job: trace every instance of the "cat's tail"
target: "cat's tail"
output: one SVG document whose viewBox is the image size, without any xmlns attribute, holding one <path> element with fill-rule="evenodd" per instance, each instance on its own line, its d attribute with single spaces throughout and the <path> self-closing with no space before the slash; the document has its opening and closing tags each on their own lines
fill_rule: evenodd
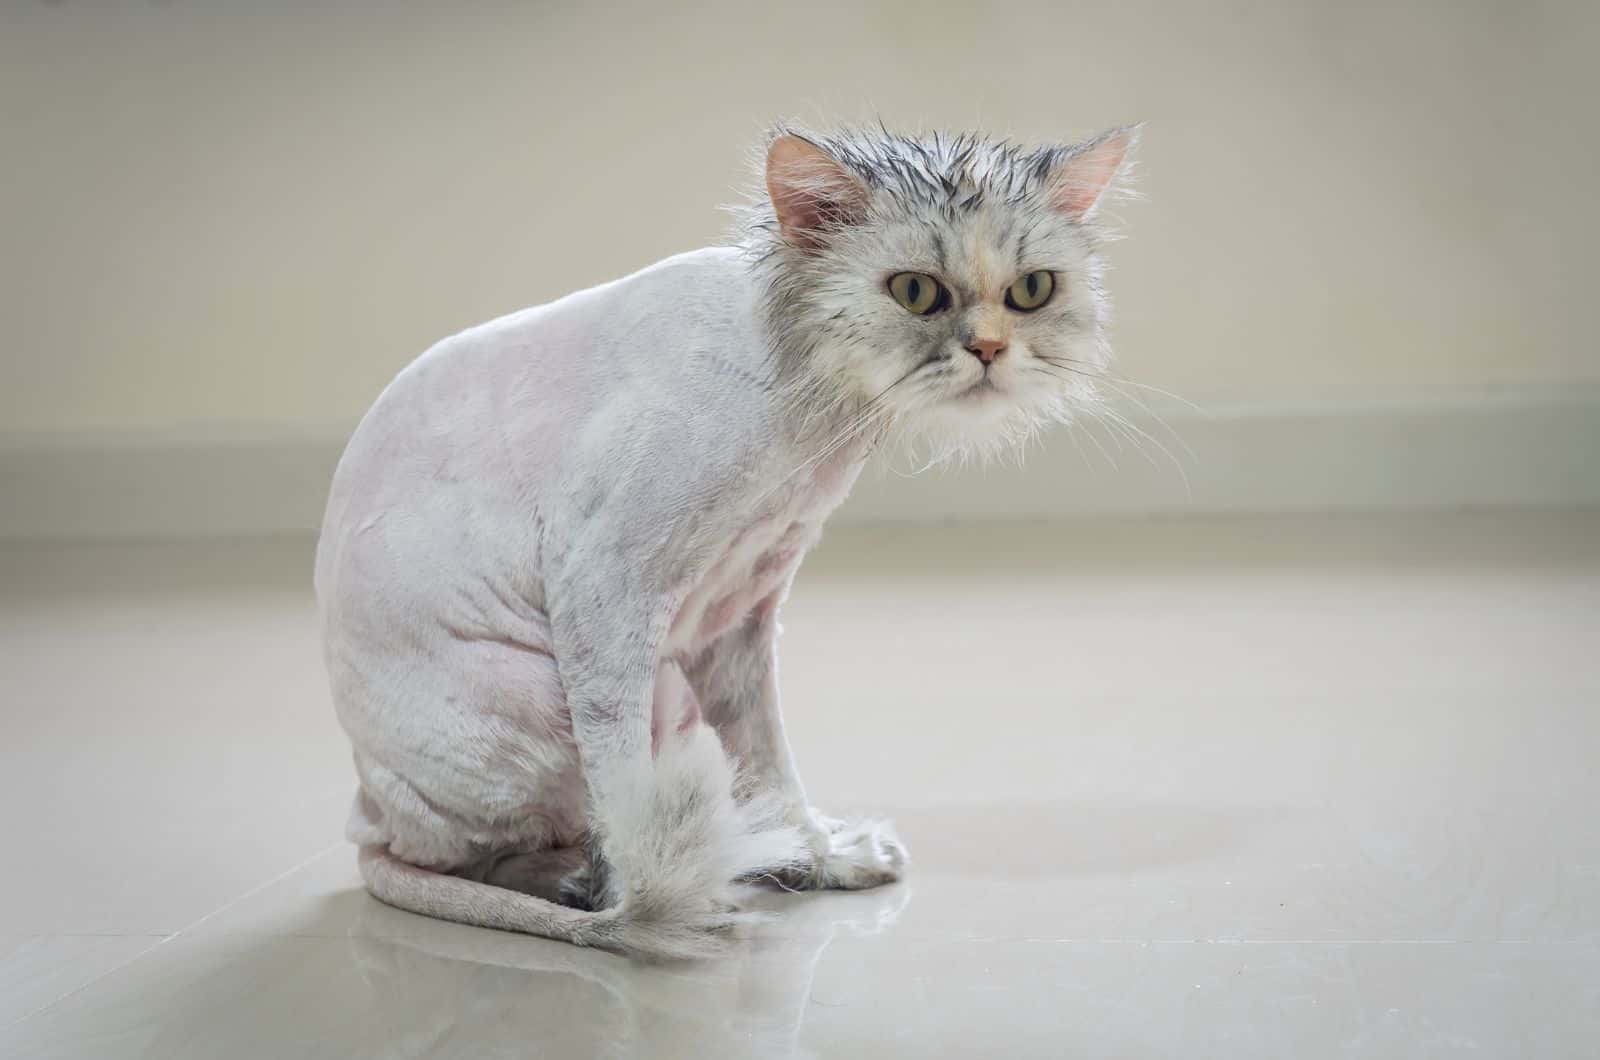
<svg viewBox="0 0 1600 1060">
<path fill-rule="evenodd" d="M 703 724 L 662 744 L 649 782 L 613 802 L 601 826 L 614 892 L 607 907 L 594 911 L 570 908 L 527 894 L 411 865 L 379 845 L 361 846 L 358 866 L 369 891 L 379 900 L 402 909 L 445 920 L 524 933 L 613 950 L 639 958 L 682 959 L 714 955 L 732 930 L 755 916 L 738 910 L 735 881 L 797 865 L 805 847 L 798 831 L 780 824 L 773 806 L 760 800 L 735 801 L 733 771 L 715 734 Z"/>
</svg>

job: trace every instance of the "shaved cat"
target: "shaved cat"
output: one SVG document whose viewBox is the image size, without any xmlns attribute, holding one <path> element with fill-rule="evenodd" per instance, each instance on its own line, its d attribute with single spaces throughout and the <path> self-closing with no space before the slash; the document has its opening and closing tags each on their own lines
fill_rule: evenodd
<svg viewBox="0 0 1600 1060">
<path fill-rule="evenodd" d="M 1123 127 L 1084 143 L 1029 151 L 976 136 L 909 138 L 872 130 L 823 137 L 780 131 L 767 144 L 764 195 L 746 212 L 737 245 L 682 253 L 627 277 L 469 329 L 432 347 L 391 382 L 351 439 L 334 480 L 317 553 L 316 578 L 334 704 L 353 745 L 359 789 L 348 827 L 368 890 L 385 903 L 432 916 L 658 958 L 707 954 L 739 919 L 737 882 L 768 874 L 791 888 L 866 888 L 898 879 L 908 858 L 888 823 L 832 820 L 810 807 L 784 737 L 776 677 L 777 617 L 797 566 L 877 445 L 916 437 L 945 450 L 1013 444 L 1092 399 L 1108 355 L 1096 208 L 1122 173 L 1137 130 Z"/>
</svg>

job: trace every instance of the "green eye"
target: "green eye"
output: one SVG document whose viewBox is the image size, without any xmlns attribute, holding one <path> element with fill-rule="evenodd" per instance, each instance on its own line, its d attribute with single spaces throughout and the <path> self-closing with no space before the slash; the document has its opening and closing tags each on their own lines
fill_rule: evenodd
<svg viewBox="0 0 1600 1060">
<path fill-rule="evenodd" d="M 1051 272 L 1042 270 L 1030 273 L 1018 279 L 1006 290 L 1005 301 L 1010 308 L 1020 311 L 1027 312 L 1040 308 L 1052 297 L 1054 286 L 1054 278 Z"/>
<path fill-rule="evenodd" d="M 944 307 L 948 300 L 943 287 L 937 280 L 926 274 L 911 272 L 902 272 L 891 277 L 888 284 L 890 293 L 903 308 L 917 315 L 928 315 Z"/>
</svg>

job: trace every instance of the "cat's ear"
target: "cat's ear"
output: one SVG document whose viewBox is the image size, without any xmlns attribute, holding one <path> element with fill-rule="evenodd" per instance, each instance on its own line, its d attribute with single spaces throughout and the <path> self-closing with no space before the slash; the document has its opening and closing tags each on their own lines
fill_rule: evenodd
<svg viewBox="0 0 1600 1060">
<path fill-rule="evenodd" d="M 1108 189 L 1127 166 L 1129 155 L 1138 140 L 1141 126 L 1133 125 L 1110 130 L 1084 143 L 1063 151 L 1046 180 L 1046 189 L 1052 206 L 1075 221 L 1083 220 L 1092 214 Z"/>
<path fill-rule="evenodd" d="M 804 249 L 814 249 L 824 242 L 829 232 L 858 223 L 865 217 L 867 202 L 867 188 L 852 171 L 819 146 L 798 135 L 784 134 L 773 140 L 768 149 L 765 174 L 767 188 L 784 237 L 791 244 Z"/>
</svg>

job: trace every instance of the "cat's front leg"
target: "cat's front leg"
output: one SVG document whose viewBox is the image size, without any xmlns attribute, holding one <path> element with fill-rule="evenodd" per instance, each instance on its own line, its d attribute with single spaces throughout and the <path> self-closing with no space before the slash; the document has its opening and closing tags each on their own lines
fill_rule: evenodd
<svg viewBox="0 0 1600 1060">
<path fill-rule="evenodd" d="M 777 623 L 772 600 L 756 609 L 744 625 L 723 636 L 698 662 L 689 675 L 707 720 L 750 783 L 781 800 L 787 821 L 804 832 L 811 855 L 808 864 L 772 874 L 782 885 L 798 889 L 865 889 L 899 880 L 909 859 L 890 822 L 877 819 L 841 820 L 825 816 L 809 805 L 784 731 L 778 693 L 776 649 Z"/>
</svg>

